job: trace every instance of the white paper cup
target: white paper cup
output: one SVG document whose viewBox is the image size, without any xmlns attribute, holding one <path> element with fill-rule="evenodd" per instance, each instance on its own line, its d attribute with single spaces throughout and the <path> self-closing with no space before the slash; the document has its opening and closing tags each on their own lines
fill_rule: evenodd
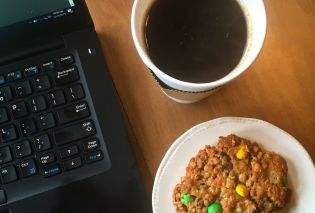
<svg viewBox="0 0 315 213">
<path fill-rule="evenodd" d="M 247 26 L 247 43 L 242 57 L 239 63 L 229 74 L 218 80 L 206 83 L 194 83 L 182 81 L 166 74 L 156 66 L 148 56 L 144 39 L 144 32 L 143 28 L 147 13 L 153 3 L 159 0 L 135 0 L 132 11 L 131 20 L 131 27 L 133 39 L 137 50 L 142 60 L 151 72 L 159 84 L 163 92 L 172 99 L 180 103 L 192 103 L 207 97 L 219 88 L 237 77 L 246 70 L 253 62 L 262 48 L 266 32 L 266 14 L 263 0 L 237 0 L 245 15 Z"/>
</svg>

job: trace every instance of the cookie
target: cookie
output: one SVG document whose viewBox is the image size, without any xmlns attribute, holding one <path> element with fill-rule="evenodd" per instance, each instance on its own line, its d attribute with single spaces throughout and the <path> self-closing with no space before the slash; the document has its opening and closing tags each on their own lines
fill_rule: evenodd
<svg viewBox="0 0 315 213">
<path fill-rule="evenodd" d="M 182 213 L 186 212 L 195 213 L 215 213 L 219 212 L 230 213 L 255 213 L 262 212 L 267 213 L 276 211 L 283 208 L 289 199 L 290 191 L 287 184 L 288 180 L 288 170 L 286 162 L 283 157 L 274 152 L 265 150 L 256 143 L 232 134 L 226 137 L 220 137 L 217 145 L 212 147 L 208 145 L 201 149 L 196 156 L 191 159 L 186 169 L 186 174 L 175 187 L 173 193 L 173 202 L 177 213 Z"/>
</svg>

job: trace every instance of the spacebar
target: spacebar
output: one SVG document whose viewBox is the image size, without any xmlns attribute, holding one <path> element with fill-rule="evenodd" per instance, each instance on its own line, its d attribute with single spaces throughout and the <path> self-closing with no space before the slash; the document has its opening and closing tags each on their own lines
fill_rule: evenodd
<svg viewBox="0 0 315 213">
<path fill-rule="evenodd" d="M 58 145 L 62 145 L 70 142 L 73 141 L 93 135 L 96 133 L 95 128 L 93 121 L 89 120 L 81 122 L 80 123 L 69 126 L 58 130 L 55 130 L 53 134 L 54 135 L 55 143 Z"/>
</svg>

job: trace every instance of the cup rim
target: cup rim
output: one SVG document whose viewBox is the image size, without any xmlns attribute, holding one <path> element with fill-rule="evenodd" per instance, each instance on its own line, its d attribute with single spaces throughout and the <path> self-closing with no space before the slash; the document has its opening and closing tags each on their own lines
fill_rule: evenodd
<svg viewBox="0 0 315 213">
<path fill-rule="evenodd" d="M 254 62 L 261 50 L 264 43 L 266 37 L 267 25 L 267 21 L 266 12 L 263 0 L 255 0 L 256 4 L 260 4 L 261 9 L 263 12 L 263 16 L 260 21 L 262 25 L 258 26 L 261 28 L 261 32 L 259 41 L 256 45 L 256 49 L 250 55 L 244 64 L 243 68 L 236 71 L 235 68 L 227 75 L 217 80 L 211 82 L 203 83 L 195 83 L 183 81 L 175 78 L 167 74 L 158 68 L 150 59 L 145 50 L 141 47 L 139 39 L 136 32 L 135 22 L 136 16 L 136 8 L 138 4 L 139 0 L 135 0 L 133 4 L 131 16 L 131 27 L 132 37 L 137 51 L 145 65 L 154 72 L 155 75 L 162 81 L 169 86 L 175 89 L 186 91 L 190 91 L 194 92 L 205 91 L 210 90 L 215 87 L 221 86 L 234 79 L 247 70 L 250 65 Z"/>
</svg>

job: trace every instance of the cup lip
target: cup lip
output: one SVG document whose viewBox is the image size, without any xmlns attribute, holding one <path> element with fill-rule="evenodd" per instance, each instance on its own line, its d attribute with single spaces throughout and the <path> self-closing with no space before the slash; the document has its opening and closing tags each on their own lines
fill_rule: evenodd
<svg viewBox="0 0 315 213">
<path fill-rule="evenodd" d="M 157 76 L 161 80 L 166 84 L 171 87 L 175 89 L 194 92 L 205 91 L 209 90 L 215 87 L 221 86 L 234 79 L 240 75 L 247 70 L 250 65 L 256 60 L 263 46 L 266 37 L 267 27 L 267 23 L 266 10 L 264 5 L 263 0 L 255 0 L 260 6 L 263 12 L 263 17 L 261 17 L 261 25 L 259 26 L 261 29 L 261 33 L 259 41 L 256 46 L 258 47 L 254 50 L 253 50 L 250 56 L 244 64 L 243 68 L 236 71 L 234 69 L 227 75 L 217 80 L 211 82 L 203 83 L 195 83 L 182 81 L 171 76 L 165 73 L 156 66 L 151 61 L 144 49 L 140 46 L 140 41 L 137 35 L 135 26 L 136 8 L 138 4 L 139 0 L 135 0 L 133 4 L 131 16 L 131 31 L 133 40 L 137 51 L 145 65 L 154 72 Z"/>
</svg>

